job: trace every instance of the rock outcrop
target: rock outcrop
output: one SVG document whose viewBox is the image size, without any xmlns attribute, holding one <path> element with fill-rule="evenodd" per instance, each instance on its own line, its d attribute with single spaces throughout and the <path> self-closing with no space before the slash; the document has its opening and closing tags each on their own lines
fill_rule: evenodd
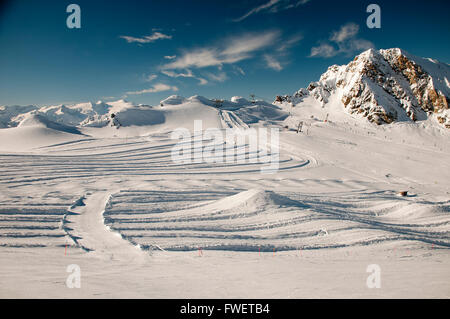
<svg viewBox="0 0 450 319">
<path fill-rule="evenodd" d="M 448 79 L 450 78 L 450 66 L 430 59 L 417 58 L 397 48 L 378 51 L 371 49 L 360 54 L 349 64 L 341 66 L 333 65 L 323 74 L 318 82 L 313 82 L 306 88 L 301 89 L 291 96 L 278 96 L 275 103 L 282 103 L 287 102 L 295 104 L 300 103 L 304 98 L 311 96 L 323 106 L 327 104 L 331 96 L 336 94 L 349 113 L 361 116 L 378 125 L 391 123 L 395 121 L 413 121 L 424 120 L 431 117 L 444 126 L 450 129 L 450 119 L 449 102 L 450 88 Z"/>
</svg>

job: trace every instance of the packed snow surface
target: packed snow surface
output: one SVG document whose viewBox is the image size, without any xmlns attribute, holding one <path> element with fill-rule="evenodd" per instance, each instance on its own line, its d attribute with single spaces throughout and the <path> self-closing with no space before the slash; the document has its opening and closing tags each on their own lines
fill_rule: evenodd
<svg viewBox="0 0 450 319">
<path fill-rule="evenodd" d="M 155 106 L 135 105 L 125 101 L 90 103 L 68 106 L 10 109 L 1 113 L 0 152 L 0 297 L 66 298 L 99 297 L 201 298 L 420 297 L 450 297 L 450 131 L 433 121 L 403 122 L 378 126 L 344 112 L 338 103 L 328 105 L 334 110 L 324 109 L 314 97 L 306 97 L 300 107 L 278 106 L 236 97 L 218 107 L 214 101 L 198 96 L 187 98 L 172 96 Z M 217 128 L 225 133 L 225 129 L 274 128 L 280 129 L 279 168 L 274 174 L 262 174 L 262 162 L 218 162 L 204 161 L 185 164 L 174 162 L 170 154 L 176 142 L 170 135 L 177 128 L 193 129 L 195 120 L 202 120 L 202 129 Z M 234 145 L 221 141 L 225 149 L 230 148 L 249 159 L 258 154 L 269 159 L 272 148 L 252 150 L 246 143 Z M 81 289 L 66 288 L 67 265 L 78 264 L 81 270 Z M 381 266 L 381 289 L 368 289 L 366 267 L 372 264 Z M 117 117 L 120 127 L 111 124 L 111 113 Z M 212 142 L 203 137 L 204 145 Z"/>
</svg>

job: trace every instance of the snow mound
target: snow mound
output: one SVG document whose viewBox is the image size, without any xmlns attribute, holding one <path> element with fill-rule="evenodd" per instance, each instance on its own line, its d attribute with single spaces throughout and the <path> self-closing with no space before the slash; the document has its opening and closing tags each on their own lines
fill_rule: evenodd
<svg viewBox="0 0 450 319">
<path fill-rule="evenodd" d="M 12 106 L 0 106 L 0 128 L 5 128 L 18 125 L 16 123 L 12 120 L 20 114 L 22 114 L 30 112 L 34 110 L 38 109 L 38 107 L 30 105 L 28 106 L 22 106 L 14 105 Z"/>
<path fill-rule="evenodd" d="M 85 135 L 80 132 L 78 128 L 72 127 L 59 123 L 53 122 L 41 114 L 27 114 L 17 127 L 7 128 L 0 130 L 0 151 L 29 151 L 50 145 L 68 143 L 72 141 L 84 139 Z"/>
<path fill-rule="evenodd" d="M 250 105 L 251 103 L 251 102 L 244 98 L 239 96 L 234 96 L 231 98 L 231 102 L 239 105 Z"/>
<path fill-rule="evenodd" d="M 118 103 L 111 108 L 108 114 L 104 119 L 108 125 L 100 132 L 93 129 L 87 129 L 88 134 L 95 136 L 102 136 L 104 137 L 113 135 L 118 136 L 142 136 L 154 132 L 167 132 L 183 128 L 194 131 L 194 122 L 198 120 L 202 121 L 202 129 L 213 128 L 222 128 L 219 115 L 217 109 L 194 100 L 187 100 L 183 103 L 179 104 L 166 104 L 162 106 L 145 106 L 147 105 L 134 106 L 128 103 Z M 111 127 L 117 127 L 112 131 L 110 131 Z M 176 99 L 169 99 L 174 103 Z"/>
<path fill-rule="evenodd" d="M 215 207 L 221 210 L 235 209 L 240 207 L 250 211 L 260 209 L 264 207 L 271 206 L 283 207 L 284 206 L 299 206 L 299 203 L 288 198 L 271 191 L 259 189 L 252 189 L 227 197 L 211 204 L 210 208 Z"/>
<path fill-rule="evenodd" d="M 201 102 L 195 99 L 190 98 L 187 102 L 179 105 L 171 105 L 165 106 L 160 109 L 164 114 L 166 120 L 164 124 L 160 129 L 168 131 L 180 128 L 185 128 L 191 131 L 194 131 L 194 121 L 201 120 L 202 122 L 202 129 L 213 128 L 222 128 L 219 115 L 219 111 L 215 108 L 207 104 Z"/>
<path fill-rule="evenodd" d="M 160 102 L 160 104 L 165 105 L 177 105 L 181 104 L 186 103 L 187 99 L 181 96 L 176 95 L 172 95 L 168 97 Z"/>
<path fill-rule="evenodd" d="M 82 134 L 77 128 L 54 122 L 50 120 L 44 116 L 40 114 L 31 114 L 27 116 L 19 123 L 18 128 L 29 127 L 37 127 L 55 130 L 55 131 L 59 131 L 72 134 Z"/>
<path fill-rule="evenodd" d="M 263 105 L 259 104 L 253 105 L 245 107 L 238 108 L 240 109 L 233 111 L 241 120 L 247 124 L 252 124 L 257 123 L 262 121 L 269 122 L 284 121 L 289 115 L 289 113 L 283 110 L 276 106 L 272 105 Z"/>
<path fill-rule="evenodd" d="M 155 110 L 150 107 L 129 107 L 117 111 L 116 113 L 111 112 L 111 114 L 114 114 L 121 126 L 148 126 L 161 124 L 165 122 L 165 112 L 159 110 Z"/>
<path fill-rule="evenodd" d="M 197 95 L 195 95 L 188 98 L 188 102 L 199 103 L 210 106 L 214 106 L 215 104 L 215 102 L 214 101 L 203 96 Z"/>
</svg>

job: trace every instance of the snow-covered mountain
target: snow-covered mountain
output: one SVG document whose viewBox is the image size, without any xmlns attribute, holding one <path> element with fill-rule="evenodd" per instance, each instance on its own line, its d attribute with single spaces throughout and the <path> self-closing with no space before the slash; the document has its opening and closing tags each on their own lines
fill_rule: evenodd
<svg viewBox="0 0 450 319">
<path fill-rule="evenodd" d="M 383 50 L 368 50 L 357 56 L 349 64 L 340 66 L 336 65 L 331 66 L 320 78 L 319 82 L 313 82 L 306 88 L 301 89 L 291 96 L 277 96 L 275 104 L 288 104 L 296 106 L 307 103 L 311 97 L 324 108 L 330 107 L 330 104 L 340 103 L 350 114 L 364 118 L 373 123 L 380 124 L 391 123 L 395 121 L 417 121 L 431 118 L 450 129 L 450 112 L 449 108 L 450 84 L 450 65 L 431 59 L 427 59 L 414 56 L 398 48 Z"/>
<path fill-rule="evenodd" d="M 253 123 L 263 120 L 270 121 L 285 118 L 286 114 L 278 106 L 262 101 L 250 101 L 236 96 L 228 100 L 213 100 L 197 95 L 187 98 L 173 95 L 161 101 L 157 106 L 141 105 L 135 105 L 129 101 L 121 100 L 106 103 L 101 101 L 94 103 L 90 102 L 71 105 L 41 106 L 0 106 L 0 128 L 11 128 L 24 126 L 22 124 L 36 123 L 36 118 L 42 123 L 52 123 L 70 127 L 103 127 L 120 123 L 120 126 L 145 126 L 166 125 L 167 128 L 181 126 L 189 119 L 202 119 L 207 122 L 212 119 L 220 122 L 220 112 L 234 111 L 239 112 L 246 122 Z"/>
<path fill-rule="evenodd" d="M 49 121 L 55 122 L 70 126 L 85 126 L 96 125 L 100 126 L 108 124 L 107 114 L 112 108 L 118 104 L 126 104 L 126 102 L 122 100 L 108 104 L 100 101 L 96 103 L 82 103 L 71 105 L 60 105 L 37 107 L 39 106 L 0 106 L 0 128 L 15 127 L 32 115 L 36 115 Z"/>
<path fill-rule="evenodd" d="M 376 50 L 371 49 L 359 55 L 350 64 L 339 66 L 333 65 L 321 76 L 319 81 L 310 83 L 308 87 L 300 89 L 292 95 L 278 96 L 273 104 L 262 101 L 250 101 L 241 97 L 234 97 L 229 100 L 215 100 L 197 95 L 187 98 L 176 95 L 170 96 L 155 106 L 138 105 L 122 100 L 111 102 L 92 102 L 69 105 L 43 106 L 0 106 L 0 128 L 16 127 L 33 115 L 49 123 L 57 123 L 71 127 L 105 127 L 112 123 L 113 118 L 122 126 L 150 126 L 169 124 L 180 124 L 186 121 L 170 120 L 172 118 L 190 118 L 202 114 L 211 114 L 205 117 L 211 118 L 234 112 L 246 125 L 261 121 L 284 121 L 288 110 L 292 115 L 285 124 L 292 122 L 298 123 L 298 112 L 291 113 L 293 105 L 304 116 L 327 118 L 329 114 L 333 120 L 350 116 L 359 120 L 380 124 L 397 122 L 428 121 L 437 123 L 443 127 L 450 128 L 449 98 L 450 94 L 450 65 L 431 59 L 427 59 L 414 56 L 400 49 Z"/>
</svg>

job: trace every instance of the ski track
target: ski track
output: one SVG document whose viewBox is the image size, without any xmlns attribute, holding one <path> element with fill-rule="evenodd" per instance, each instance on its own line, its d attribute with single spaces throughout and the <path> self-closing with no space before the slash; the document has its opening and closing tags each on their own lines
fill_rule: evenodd
<svg viewBox="0 0 450 319">
<path fill-rule="evenodd" d="M 67 218 L 70 223 L 76 227 L 68 231 L 69 236 L 77 238 L 77 244 L 86 251 L 112 259 L 134 261 L 145 256 L 140 249 L 123 240 L 120 234 L 113 232 L 105 225 L 103 213 L 105 208 L 109 203 L 111 195 L 109 192 L 97 192 L 94 194 L 88 194 L 84 196 L 72 207 L 72 211 L 76 213 L 71 215 Z"/>
<path fill-rule="evenodd" d="M 88 253 L 111 259 L 126 260 L 141 260 L 147 250 L 161 250 L 165 252 L 197 250 L 261 251 L 336 248 L 369 245 L 395 241 L 399 242 L 412 241 L 425 245 L 435 245 L 445 248 L 450 247 L 449 200 L 440 203 L 419 201 L 414 198 L 400 198 L 392 191 L 376 191 L 372 186 L 380 181 L 359 172 L 354 173 L 363 179 L 336 179 L 294 178 L 306 170 L 319 168 L 323 165 L 314 153 L 295 150 L 295 146 L 287 142 L 281 142 L 279 172 L 274 175 L 261 175 L 261 169 L 265 164 L 248 162 L 258 154 L 250 152 L 248 145 L 235 146 L 237 154 L 245 157 L 246 163 L 208 163 L 174 164 L 171 159 L 171 149 L 175 144 L 166 133 L 129 139 L 86 139 L 39 148 L 39 154 L 28 153 L 0 155 L 0 185 L 10 195 L 0 202 L 0 247 L 77 247 Z M 40 198 L 36 195 L 25 201 L 17 191 L 32 186 L 56 189 L 66 182 L 82 187 L 76 195 L 71 190 L 47 193 Z M 220 111 L 224 126 L 231 128 L 246 127 L 232 111 Z M 105 189 L 91 186 L 102 179 L 119 182 Z M 307 190 L 325 187 L 334 190 L 325 194 L 308 193 Z M 129 182 L 136 180 L 146 185 L 143 189 L 133 188 Z M 404 219 L 404 211 L 412 212 L 413 218 Z"/>
<path fill-rule="evenodd" d="M 117 143 L 117 139 L 85 139 L 68 143 L 61 143 L 41 148 L 39 154 L 0 154 L 0 166 L 3 172 L 0 178 L 0 185 L 11 194 L 16 194 L 16 190 L 31 186 L 56 187 L 62 183 L 89 184 L 93 179 L 112 178 L 129 178 L 158 176 L 151 183 L 157 187 L 173 187 L 173 183 L 167 181 L 168 176 L 177 181 L 178 187 L 194 187 L 202 183 L 201 179 L 182 177 L 213 174 L 219 177 L 232 174 L 238 175 L 252 173 L 256 176 L 260 176 L 262 164 L 256 163 L 215 163 L 173 164 L 170 156 L 172 147 L 176 144 L 166 135 L 148 138 L 137 138 L 133 141 Z M 48 196 L 30 196 L 28 200 L 20 195 L 13 195 L 0 202 L 0 245 L 6 247 L 78 247 L 84 251 L 118 259 L 128 259 L 127 251 L 138 251 L 136 243 L 131 244 L 122 238 L 118 232 L 112 231 L 103 222 L 102 213 L 112 190 L 96 190 L 82 195 L 69 193 L 60 195 L 61 200 L 51 192 Z M 300 169 L 310 163 L 306 160 L 297 162 L 289 156 L 280 160 L 280 170 L 291 170 Z M 236 156 L 244 154 L 247 160 L 258 155 L 249 152 L 248 145 L 237 145 Z M 248 185 L 233 179 L 227 182 L 229 188 L 243 188 L 237 184 L 248 186 L 257 185 L 259 180 Z M 198 194 L 193 194 L 191 199 L 181 196 L 187 203 L 199 201 Z M 210 200 L 217 199 L 217 191 L 214 196 L 210 196 Z M 14 201 L 9 200 L 14 196 L 18 198 Z"/>
<path fill-rule="evenodd" d="M 430 223 L 419 219 L 414 223 L 406 223 L 401 220 L 392 220 L 390 216 L 402 209 L 410 209 L 416 204 L 401 200 L 392 193 L 359 192 L 343 198 L 343 194 L 332 196 L 310 195 L 287 192 L 279 194 L 259 190 L 242 192 L 227 196 L 222 192 L 210 192 L 204 195 L 200 190 L 195 192 L 121 192 L 112 198 L 110 207 L 105 213 L 105 222 L 131 242 L 150 249 L 154 243 L 166 250 L 190 250 L 203 249 L 249 251 L 273 251 L 346 247 L 366 245 L 388 241 L 415 241 L 449 247 L 450 243 L 449 221 Z M 211 200 L 222 201 L 227 198 L 233 198 L 231 206 L 222 205 L 218 208 L 211 207 Z M 441 219 L 450 208 L 450 203 L 443 203 Z M 244 201 L 235 200 L 233 197 L 252 192 Z M 426 204 L 419 209 L 430 209 Z M 186 203 L 186 197 L 190 198 L 191 204 Z"/>
</svg>

